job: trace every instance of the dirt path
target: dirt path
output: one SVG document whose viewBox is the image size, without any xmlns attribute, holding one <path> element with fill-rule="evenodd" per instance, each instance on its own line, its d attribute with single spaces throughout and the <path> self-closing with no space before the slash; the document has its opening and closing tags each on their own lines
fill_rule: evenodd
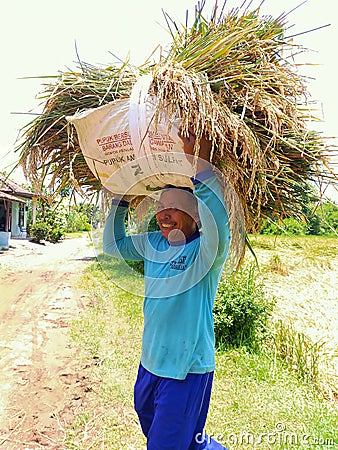
<svg viewBox="0 0 338 450">
<path fill-rule="evenodd" d="M 0 448 L 18 450 L 33 450 L 42 448 L 55 449 L 64 449 L 64 428 L 71 422 L 77 407 L 82 406 L 84 392 L 90 388 L 86 384 L 86 367 L 80 367 L 70 341 L 68 324 L 82 309 L 81 294 L 77 281 L 82 271 L 95 254 L 88 238 L 84 237 L 76 239 L 69 239 L 57 244 L 38 245 L 24 240 L 12 240 L 10 249 L 0 254 L 0 442 Z"/>
</svg>

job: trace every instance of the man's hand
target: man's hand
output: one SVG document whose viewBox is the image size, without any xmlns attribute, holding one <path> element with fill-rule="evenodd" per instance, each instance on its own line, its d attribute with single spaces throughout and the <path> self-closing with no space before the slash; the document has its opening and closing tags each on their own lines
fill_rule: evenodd
<svg viewBox="0 0 338 450">
<path fill-rule="evenodd" d="M 212 147 L 212 141 L 208 139 L 204 136 L 200 140 L 200 146 L 198 154 L 197 167 L 197 172 L 204 170 L 210 166 L 210 155 Z M 183 134 L 180 129 L 178 135 L 183 143 L 183 148 L 188 160 L 193 164 L 195 153 L 196 135 L 190 127 L 189 130 L 189 135 L 187 136 Z"/>
<path fill-rule="evenodd" d="M 181 128 L 178 133 L 179 138 L 182 140 L 184 147 L 184 151 L 186 155 L 192 155 L 192 156 L 196 153 L 194 152 L 195 148 L 196 136 L 189 127 L 189 132 L 188 136 L 182 133 L 182 132 Z"/>
</svg>

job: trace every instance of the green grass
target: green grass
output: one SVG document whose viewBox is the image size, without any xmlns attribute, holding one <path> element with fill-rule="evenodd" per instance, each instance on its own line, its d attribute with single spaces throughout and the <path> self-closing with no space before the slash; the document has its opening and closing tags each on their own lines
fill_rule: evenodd
<svg viewBox="0 0 338 450">
<path fill-rule="evenodd" d="M 338 447 L 338 436 L 337 432 L 338 412 L 336 400 L 327 398 L 314 384 L 300 379 L 296 371 L 292 370 L 273 350 L 262 346 L 261 353 L 250 353 L 244 349 L 217 352 L 217 367 L 206 431 L 231 449 L 332 449 Z M 135 276 L 122 274 L 105 256 L 98 262 L 91 264 L 81 280 L 81 286 L 87 290 L 87 305 L 83 314 L 72 324 L 72 336 L 86 362 L 92 365 L 92 392 L 88 393 L 87 404 L 80 409 L 72 426 L 67 431 L 66 449 L 145 449 L 145 444 L 133 406 L 133 387 L 137 372 L 141 348 L 142 318 L 142 298 L 128 292 L 116 284 L 114 280 L 122 287 L 135 284 Z M 302 239 L 284 238 L 274 245 L 273 239 L 263 236 L 252 240 L 259 259 L 264 261 L 262 269 L 262 276 L 273 290 L 277 283 L 283 283 L 298 270 L 308 270 L 311 258 L 315 269 L 321 271 L 328 259 L 338 257 L 337 240 Z M 281 274 L 268 267 L 272 254 L 276 254 L 287 264 L 289 275 Z M 295 260 L 300 261 L 298 269 Z"/>
<path fill-rule="evenodd" d="M 259 256 L 260 263 L 265 253 L 269 254 L 277 254 L 285 256 L 287 260 L 291 256 L 292 259 L 301 264 L 302 267 L 307 267 L 311 264 L 330 264 L 330 259 L 338 257 L 338 239 L 335 237 L 309 236 L 305 237 L 269 236 L 259 235 L 257 236 L 251 236 L 250 242 L 254 250 Z"/>
<path fill-rule="evenodd" d="M 97 262 L 90 265 L 81 281 L 81 285 L 87 292 L 87 304 L 84 314 L 72 324 L 72 336 L 76 344 L 82 351 L 82 357 L 92 365 L 92 376 L 93 392 L 89 394 L 89 400 L 90 406 L 79 411 L 79 416 L 68 431 L 66 444 L 68 449 L 128 449 L 130 445 L 141 445 L 145 443 L 137 421 L 137 417 L 133 407 L 133 387 L 139 362 L 142 327 L 142 298 L 130 294 L 116 285 L 110 277 L 116 275 L 116 266 L 109 271 L 107 265 L 107 258 L 102 258 L 102 264 Z"/>
<path fill-rule="evenodd" d="M 264 354 L 248 354 L 244 351 L 234 351 L 219 355 L 217 359 L 218 367 L 216 374 L 213 399 L 206 429 L 212 434 L 224 436 L 223 442 L 234 449 L 253 448 L 247 445 L 247 439 L 251 436 L 256 444 L 262 441 L 259 447 L 263 449 L 278 448 L 290 448 L 281 444 L 287 441 L 289 435 L 297 434 L 299 444 L 303 433 L 314 437 L 331 438 L 337 441 L 336 426 L 338 412 L 316 391 L 307 384 L 299 382 L 282 363 Z M 302 444 L 293 448 L 306 448 Z M 279 434 L 278 429 L 284 430 Z M 312 446 L 311 448 L 322 448 Z"/>
</svg>

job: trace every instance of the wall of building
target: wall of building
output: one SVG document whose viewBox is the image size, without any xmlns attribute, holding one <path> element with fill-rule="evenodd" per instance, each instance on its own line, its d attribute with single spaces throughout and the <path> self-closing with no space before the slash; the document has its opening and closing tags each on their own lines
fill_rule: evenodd
<svg viewBox="0 0 338 450">
<path fill-rule="evenodd" d="M 16 238 L 23 238 L 27 237 L 26 231 L 27 223 L 27 217 L 26 204 L 24 203 L 12 201 L 13 202 L 7 202 L 7 204 L 10 203 L 10 229 L 7 230 L 11 232 L 11 237 Z M 0 202 L 0 232 L 5 232 L 6 224 L 6 211 L 3 199 Z"/>
<path fill-rule="evenodd" d="M 20 235 L 19 220 L 19 202 L 12 202 L 12 209 L 11 228 L 11 236 L 14 237 L 18 236 Z"/>
</svg>

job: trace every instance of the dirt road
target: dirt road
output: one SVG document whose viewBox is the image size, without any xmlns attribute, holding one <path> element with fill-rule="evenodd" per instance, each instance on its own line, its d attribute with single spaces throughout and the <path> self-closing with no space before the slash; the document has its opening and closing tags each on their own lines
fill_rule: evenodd
<svg viewBox="0 0 338 450">
<path fill-rule="evenodd" d="M 80 289 L 77 284 L 81 273 L 95 255 L 87 237 L 68 239 L 58 244 L 38 245 L 25 240 L 12 240 L 10 250 L 0 253 L 0 444 L 0 448 L 17 450 L 46 448 L 51 449 L 64 449 L 64 429 L 72 420 L 74 414 L 83 401 L 83 393 L 89 388 L 86 384 L 86 367 L 80 367 L 75 357 L 75 350 L 72 346 L 69 334 L 69 323 L 83 308 Z"/>
</svg>

